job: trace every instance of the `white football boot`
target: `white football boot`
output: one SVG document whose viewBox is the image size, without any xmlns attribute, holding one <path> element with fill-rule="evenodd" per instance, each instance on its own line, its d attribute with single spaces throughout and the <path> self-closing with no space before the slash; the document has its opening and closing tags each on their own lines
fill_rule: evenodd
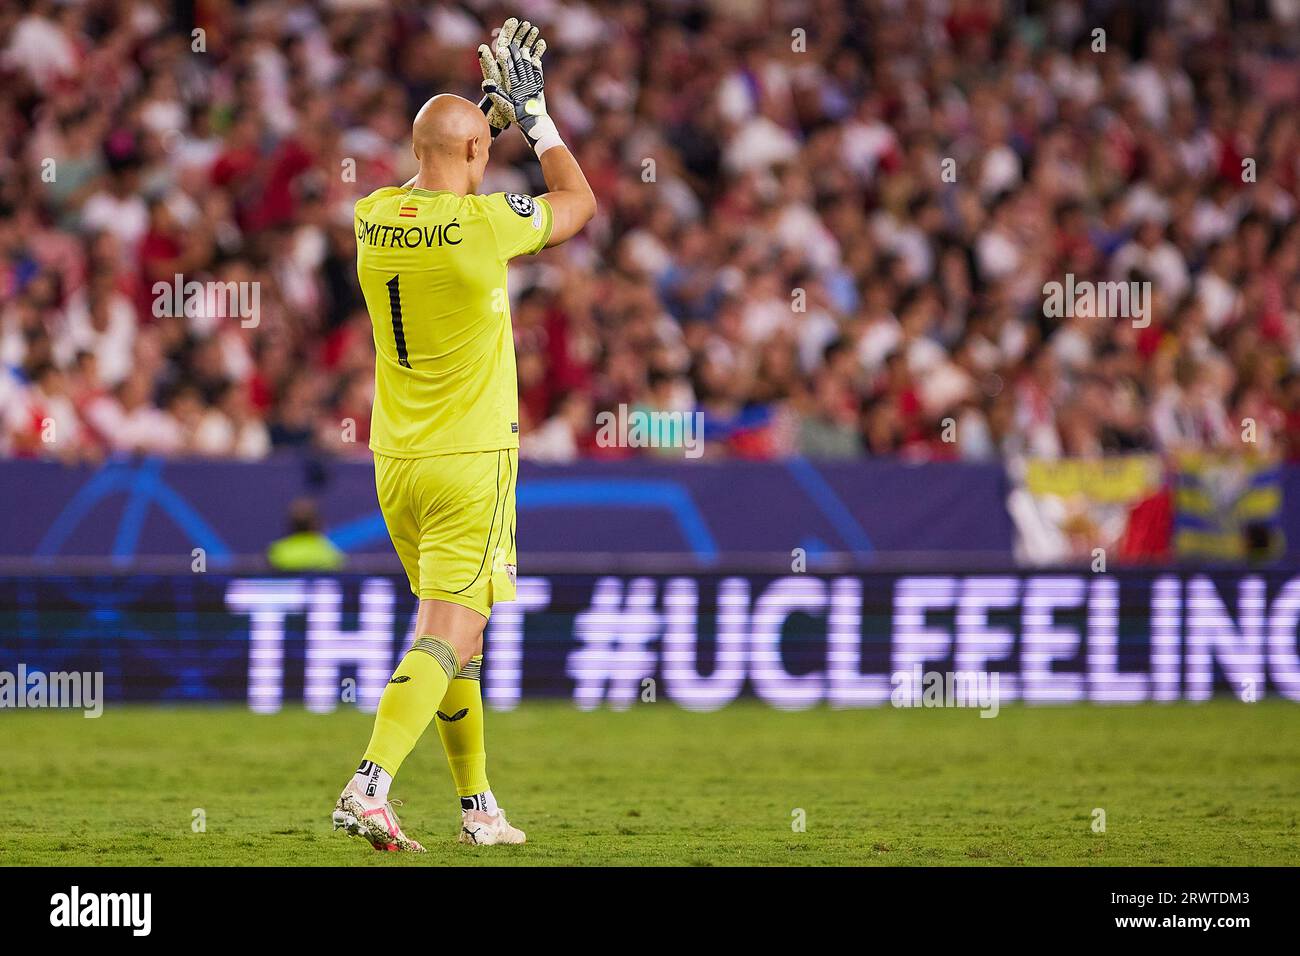
<svg viewBox="0 0 1300 956">
<path fill-rule="evenodd" d="M 382 801 L 366 796 L 353 779 L 345 788 L 339 798 L 332 815 L 333 829 L 343 829 L 348 835 L 364 837 L 377 851 L 389 851 L 426 852 L 424 847 L 404 834 L 393 808 L 401 805 L 399 801 Z"/>
<path fill-rule="evenodd" d="M 493 815 L 481 810 L 463 810 L 461 828 L 458 839 L 460 843 L 471 845 L 524 844 L 526 840 L 525 833 L 508 822 L 502 809 L 498 808 L 497 814 Z"/>
</svg>

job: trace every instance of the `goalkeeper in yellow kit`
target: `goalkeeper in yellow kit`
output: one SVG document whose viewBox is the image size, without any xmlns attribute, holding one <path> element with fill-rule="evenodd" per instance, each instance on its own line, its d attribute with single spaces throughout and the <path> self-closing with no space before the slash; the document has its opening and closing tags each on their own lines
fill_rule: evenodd
<svg viewBox="0 0 1300 956">
<path fill-rule="evenodd" d="M 479 105 L 451 94 L 436 95 L 421 107 L 411 130 L 420 172 L 404 186 L 382 188 L 355 204 L 359 280 L 373 325 L 376 354 L 376 390 L 371 432 L 378 497 L 388 530 L 419 602 L 414 641 L 383 692 L 362 764 L 342 792 L 333 814 L 334 827 L 365 838 L 378 850 L 424 850 L 402 832 L 388 799 L 390 781 L 435 716 L 461 802 L 461 843 L 524 843 L 524 833 L 509 824 L 490 790 L 485 772 L 484 715 L 479 681 L 483 631 L 494 603 L 515 597 L 515 493 L 518 465 L 517 381 L 506 267 L 511 258 L 565 242 L 594 215 L 595 201 L 586 179 L 545 111 L 538 30 L 511 17 L 497 37 L 494 49 L 479 47 L 485 97 Z M 540 161 L 548 192 L 538 198 L 507 193 L 478 196 L 493 139 L 514 122 Z"/>
</svg>

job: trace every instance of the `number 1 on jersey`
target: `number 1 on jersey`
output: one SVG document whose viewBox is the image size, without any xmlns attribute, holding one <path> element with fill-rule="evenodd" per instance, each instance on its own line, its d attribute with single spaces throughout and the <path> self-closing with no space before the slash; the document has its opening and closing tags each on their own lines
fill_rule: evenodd
<svg viewBox="0 0 1300 956">
<path fill-rule="evenodd" d="M 404 367 L 411 368 L 408 358 L 403 326 L 401 302 L 399 284 L 399 275 L 395 275 L 385 284 L 388 289 L 395 344 L 399 364 Z"/>
</svg>

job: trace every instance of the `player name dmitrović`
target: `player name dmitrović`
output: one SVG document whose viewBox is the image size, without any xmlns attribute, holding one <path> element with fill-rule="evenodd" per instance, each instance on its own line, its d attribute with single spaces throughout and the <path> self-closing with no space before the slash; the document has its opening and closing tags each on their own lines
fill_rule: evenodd
<svg viewBox="0 0 1300 956">
<path fill-rule="evenodd" d="M 464 240 L 460 234 L 461 226 L 455 218 L 447 223 L 440 223 L 427 226 L 405 226 L 374 223 L 357 217 L 356 231 L 357 241 L 361 244 L 374 247 L 401 248 L 427 248 L 458 245 Z M 453 237 L 452 230 L 457 231 Z"/>
</svg>

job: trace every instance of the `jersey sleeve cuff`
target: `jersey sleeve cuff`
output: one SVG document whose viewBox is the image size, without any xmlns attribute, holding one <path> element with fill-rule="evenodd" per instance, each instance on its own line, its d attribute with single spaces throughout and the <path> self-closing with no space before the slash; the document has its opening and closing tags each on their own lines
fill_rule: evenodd
<svg viewBox="0 0 1300 956">
<path fill-rule="evenodd" d="M 553 230 L 553 211 L 548 201 L 538 196 L 536 201 L 540 208 L 544 209 L 545 215 L 545 223 L 542 237 L 540 241 L 530 254 L 535 255 L 544 249 L 548 241 Z"/>
</svg>

